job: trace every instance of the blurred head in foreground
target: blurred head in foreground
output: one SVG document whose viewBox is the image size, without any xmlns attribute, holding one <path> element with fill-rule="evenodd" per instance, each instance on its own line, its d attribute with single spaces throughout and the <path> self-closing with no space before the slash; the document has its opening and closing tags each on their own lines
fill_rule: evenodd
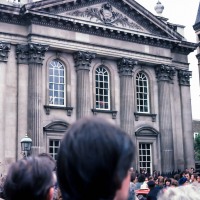
<svg viewBox="0 0 200 200">
<path fill-rule="evenodd" d="M 167 189 L 164 193 L 160 193 L 160 194 L 157 199 L 160 200 L 199 200 L 200 198 L 200 185 L 196 184 L 192 184 L 183 186 L 175 187 L 171 187 Z"/>
<path fill-rule="evenodd" d="M 52 171 L 48 164 L 47 160 L 39 157 L 27 157 L 29 158 L 20 160 L 15 163 L 13 163 L 9 169 L 6 179 L 4 187 L 5 192 L 6 200 L 17 200 L 15 199 L 24 200 L 50 200 L 52 199 L 54 182 L 53 181 L 53 176 Z"/>
<path fill-rule="evenodd" d="M 62 194 L 62 198 L 65 200 L 93 200 L 108 199 L 123 200 L 127 200 L 130 180 L 130 173 L 128 172 L 133 160 L 134 150 L 134 146 L 130 136 L 123 131 L 118 127 L 108 122 L 101 118 L 95 117 L 91 118 L 84 118 L 71 125 L 62 141 L 58 155 L 57 166 L 57 175 L 59 184 Z"/>
</svg>

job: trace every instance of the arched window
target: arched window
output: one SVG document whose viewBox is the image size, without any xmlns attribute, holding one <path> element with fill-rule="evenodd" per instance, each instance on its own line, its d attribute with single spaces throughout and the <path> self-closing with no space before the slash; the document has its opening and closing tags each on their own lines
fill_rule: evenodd
<svg viewBox="0 0 200 200">
<path fill-rule="evenodd" d="M 96 93 L 95 97 L 96 109 L 110 110 L 110 87 L 109 72 L 102 66 L 101 66 L 97 68 L 95 74 L 95 83 Z"/>
<path fill-rule="evenodd" d="M 148 77 L 142 72 L 138 72 L 136 76 L 136 96 L 137 108 L 137 112 L 142 113 L 148 113 L 150 112 L 149 103 L 149 84 Z"/>
<path fill-rule="evenodd" d="M 64 66 L 59 60 L 55 59 L 56 60 L 52 60 L 49 65 L 49 105 L 58 106 L 65 106 L 66 102 L 65 97 L 66 96 L 65 93 L 65 68 Z"/>
</svg>

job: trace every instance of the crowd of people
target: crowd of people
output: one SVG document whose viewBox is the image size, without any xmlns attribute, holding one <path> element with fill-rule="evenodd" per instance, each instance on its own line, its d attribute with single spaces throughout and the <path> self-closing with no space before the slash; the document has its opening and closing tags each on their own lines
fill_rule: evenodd
<svg viewBox="0 0 200 200">
<path fill-rule="evenodd" d="M 167 199 L 176 200 L 176 199 L 187 200 L 191 199 L 195 200 L 200 199 L 200 177 L 193 172 L 187 172 L 179 174 L 171 178 L 160 176 L 148 176 L 144 173 L 136 174 L 131 166 L 134 160 L 135 148 L 130 136 L 117 126 L 101 118 L 95 117 L 80 119 L 70 126 L 61 142 L 56 163 L 51 156 L 45 153 L 19 160 L 11 165 L 6 176 L 1 178 L 0 187 L 1 198 L 8 200 L 128 200 L 144 199 L 151 200 L 163 200 Z"/>
<path fill-rule="evenodd" d="M 173 173 L 169 178 L 169 173 L 166 177 L 154 172 L 152 176 L 150 176 L 146 173 L 144 173 L 145 170 L 140 173 L 140 174 L 132 170 L 129 191 L 129 200 L 135 200 L 139 199 L 146 200 L 144 199 L 151 200 L 164 199 L 163 195 L 164 196 L 169 195 L 171 196 L 170 192 L 175 194 L 174 190 L 180 193 L 180 197 L 176 199 L 200 199 L 200 196 L 197 198 L 195 198 L 195 192 L 190 192 L 194 189 L 198 189 L 199 190 L 198 194 L 200 195 L 200 175 L 199 173 L 195 172 L 194 168 L 190 168 L 192 169 L 186 169 L 183 171 L 179 173 Z M 183 198 L 179 198 L 183 196 L 181 195 L 186 196 Z M 184 189 L 183 186 L 188 186 Z M 189 193 L 187 192 L 190 191 Z"/>
</svg>

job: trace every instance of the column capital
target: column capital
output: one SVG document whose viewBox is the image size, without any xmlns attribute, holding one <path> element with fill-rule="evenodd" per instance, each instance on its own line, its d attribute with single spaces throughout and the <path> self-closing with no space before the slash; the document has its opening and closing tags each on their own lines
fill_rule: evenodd
<svg viewBox="0 0 200 200">
<path fill-rule="evenodd" d="M 192 76 L 192 72 L 187 70 L 178 70 L 178 76 L 179 84 L 183 86 L 190 86 L 190 79 Z"/>
<path fill-rule="evenodd" d="M 45 53 L 48 49 L 49 47 L 48 45 L 44 45 L 36 43 L 29 43 L 28 46 L 28 60 L 29 64 L 42 64 L 44 59 Z"/>
<path fill-rule="evenodd" d="M 169 81 L 173 80 L 173 76 L 175 76 L 176 71 L 175 67 L 167 65 L 166 65 L 160 64 L 162 65 L 157 65 L 155 68 L 155 70 L 156 76 L 159 81 Z"/>
<path fill-rule="evenodd" d="M 96 55 L 95 53 L 80 51 L 76 52 L 73 55 L 75 63 L 75 67 L 78 69 L 76 70 L 85 69 L 89 70 L 91 62 L 92 62 L 92 59 L 94 59 Z"/>
<path fill-rule="evenodd" d="M 20 64 L 27 64 L 28 62 L 28 44 L 24 45 L 20 44 L 18 44 L 16 48 L 17 62 Z"/>
<path fill-rule="evenodd" d="M 10 44 L 5 42 L 1 42 L 0 40 L 0 61 L 7 61 L 8 55 L 9 50 L 10 52 Z"/>
<path fill-rule="evenodd" d="M 118 72 L 120 75 L 121 76 L 133 76 L 133 69 L 134 67 L 137 63 L 137 61 L 130 58 L 126 58 L 122 57 L 124 58 L 119 59 L 117 63 L 118 68 Z"/>
</svg>

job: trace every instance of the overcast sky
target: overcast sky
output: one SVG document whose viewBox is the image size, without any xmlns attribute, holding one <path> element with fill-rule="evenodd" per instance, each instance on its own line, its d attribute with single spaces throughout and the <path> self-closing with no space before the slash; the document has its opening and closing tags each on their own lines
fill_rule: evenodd
<svg viewBox="0 0 200 200">
<path fill-rule="evenodd" d="M 186 26 L 185 27 L 184 32 L 185 37 L 187 41 L 196 43 L 196 36 L 192 26 L 193 26 L 195 22 L 199 4 L 199 0 L 160 0 L 160 1 L 164 7 L 164 10 L 162 14 L 163 17 L 168 18 L 168 22 L 169 22 Z M 191 91 L 192 111 L 193 119 L 196 119 L 200 120 L 200 94 L 199 79 L 199 75 L 196 56 L 197 52 L 195 51 L 196 52 L 190 54 L 189 57 L 190 69 L 192 72 L 191 87 Z M 154 8 L 158 0 L 135 0 L 144 7 L 151 12 L 156 15 Z"/>
</svg>

